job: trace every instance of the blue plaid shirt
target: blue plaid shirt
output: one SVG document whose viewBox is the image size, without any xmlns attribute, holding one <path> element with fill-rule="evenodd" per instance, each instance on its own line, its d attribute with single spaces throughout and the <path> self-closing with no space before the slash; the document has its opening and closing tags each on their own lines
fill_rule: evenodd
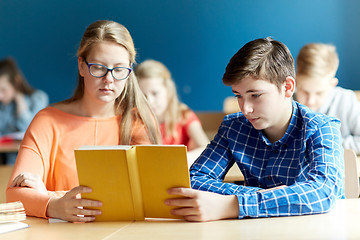
<svg viewBox="0 0 360 240">
<path fill-rule="evenodd" d="M 282 216 L 322 213 L 327 212 L 333 205 L 338 198 L 345 198 L 344 191 L 344 175 L 343 150 L 341 143 L 340 122 L 333 118 L 319 113 L 315 113 L 305 106 L 293 101 L 293 111 L 289 126 L 284 136 L 275 143 L 271 143 L 266 137 L 263 132 L 255 129 L 242 113 L 236 113 L 225 116 L 217 134 L 190 169 L 191 182 L 192 188 L 207 191 L 228 195 L 236 195 L 239 203 L 239 218 L 247 217 L 259 217 Z M 222 182 L 226 174 L 235 162 L 245 177 L 245 186 Z M 287 185 L 282 188 L 270 189 L 281 185 Z M 269 190 L 262 192 L 263 188 Z"/>
</svg>

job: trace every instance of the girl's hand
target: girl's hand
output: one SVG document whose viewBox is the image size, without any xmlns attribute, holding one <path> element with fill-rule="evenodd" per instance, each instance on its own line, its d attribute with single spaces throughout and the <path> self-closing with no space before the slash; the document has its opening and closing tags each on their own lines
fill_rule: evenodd
<svg viewBox="0 0 360 240">
<path fill-rule="evenodd" d="M 63 197 L 59 198 L 53 197 L 49 202 L 47 209 L 47 217 L 57 218 L 72 222 L 87 222 L 94 221 L 96 216 L 101 214 L 101 210 L 94 210 L 85 208 L 88 207 L 100 207 L 103 205 L 100 201 L 85 199 L 79 197 L 81 193 L 87 193 L 92 191 L 92 189 L 88 187 L 82 186 L 78 186 L 66 193 Z"/>
<path fill-rule="evenodd" d="M 237 197 L 234 195 L 223 195 L 215 193 L 196 190 L 188 188 L 172 188 L 168 190 L 168 194 L 175 195 L 179 195 L 184 197 L 180 198 L 167 199 L 165 202 L 166 205 L 180 207 L 178 208 L 174 209 L 170 212 L 175 215 L 182 216 L 188 221 L 207 221 L 231 218 L 237 218 L 239 213 L 239 209 Z"/>
<path fill-rule="evenodd" d="M 21 92 L 17 92 L 15 95 L 14 99 L 16 104 L 16 109 L 18 117 L 19 116 L 23 113 L 27 111 L 28 111 L 29 108 L 25 100 L 25 96 Z"/>
<path fill-rule="evenodd" d="M 20 173 L 13 181 L 10 185 L 10 187 L 29 187 L 37 190 L 42 193 L 47 194 L 47 190 L 43 182 L 41 177 L 37 174 L 26 172 L 22 172 L 24 173 Z"/>
</svg>

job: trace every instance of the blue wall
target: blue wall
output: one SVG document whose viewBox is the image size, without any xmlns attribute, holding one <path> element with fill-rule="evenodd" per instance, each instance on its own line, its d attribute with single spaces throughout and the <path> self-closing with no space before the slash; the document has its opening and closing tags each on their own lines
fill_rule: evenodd
<svg viewBox="0 0 360 240">
<path fill-rule="evenodd" d="M 132 34 L 138 53 L 138 62 L 151 58 L 164 62 L 171 71 L 176 82 L 181 99 L 195 110 L 222 110 L 223 99 L 231 94 L 231 88 L 223 85 L 221 79 L 228 61 L 235 52 L 248 41 L 258 38 L 270 36 L 285 43 L 295 58 L 302 45 L 311 42 L 333 43 L 337 46 L 340 59 L 340 67 L 337 75 L 340 81 L 339 85 L 356 90 L 360 89 L 360 73 L 357 59 L 360 55 L 359 41 L 360 30 L 357 26 L 360 19 L 360 1 L 352 0 L 304 0 L 300 1 L 278 0 L 228 0 L 224 1 L 216 0 L 130 0 L 126 1 L 114 0 L 101 1 L 97 0 L 77 1 L 66 0 L 60 1 L 38 0 L 0 0 L 0 58 L 12 56 L 16 59 L 30 83 L 37 88 L 43 89 L 49 94 L 51 103 L 70 97 L 75 86 L 77 73 L 76 52 L 81 36 L 88 25 L 97 19 L 109 19 L 117 21 L 126 26 Z"/>
</svg>

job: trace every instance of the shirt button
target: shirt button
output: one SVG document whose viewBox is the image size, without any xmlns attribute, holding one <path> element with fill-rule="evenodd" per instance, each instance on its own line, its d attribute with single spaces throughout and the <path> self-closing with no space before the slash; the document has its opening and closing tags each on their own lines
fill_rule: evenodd
<svg viewBox="0 0 360 240">
<path fill-rule="evenodd" d="M 272 177 L 270 176 L 266 177 L 269 179 L 267 180 L 272 180 Z"/>
</svg>

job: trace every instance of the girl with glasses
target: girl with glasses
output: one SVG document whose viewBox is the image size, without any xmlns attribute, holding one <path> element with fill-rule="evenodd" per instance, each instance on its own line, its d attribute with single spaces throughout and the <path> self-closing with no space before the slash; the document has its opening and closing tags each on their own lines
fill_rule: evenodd
<svg viewBox="0 0 360 240">
<path fill-rule="evenodd" d="M 156 119 L 146 101 L 131 70 L 135 60 L 135 50 L 133 41 L 127 29 L 120 24 L 112 21 L 97 21 L 90 25 L 85 32 L 81 41 L 78 51 L 78 84 L 74 94 L 71 98 L 40 111 L 35 118 L 26 133 L 7 190 L 7 201 L 22 201 L 27 215 L 48 218 L 57 218 L 75 222 L 84 222 L 93 221 L 96 215 L 102 214 L 99 210 L 91 210 L 86 207 L 101 206 L 101 202 L 87 199 L 78 199 L 77 195 L 92 190 L 79 185 L 75 163 L 74 150 L 84 145 L 120 145 L 157 144 L 160 140 Z"/>
</svg>

